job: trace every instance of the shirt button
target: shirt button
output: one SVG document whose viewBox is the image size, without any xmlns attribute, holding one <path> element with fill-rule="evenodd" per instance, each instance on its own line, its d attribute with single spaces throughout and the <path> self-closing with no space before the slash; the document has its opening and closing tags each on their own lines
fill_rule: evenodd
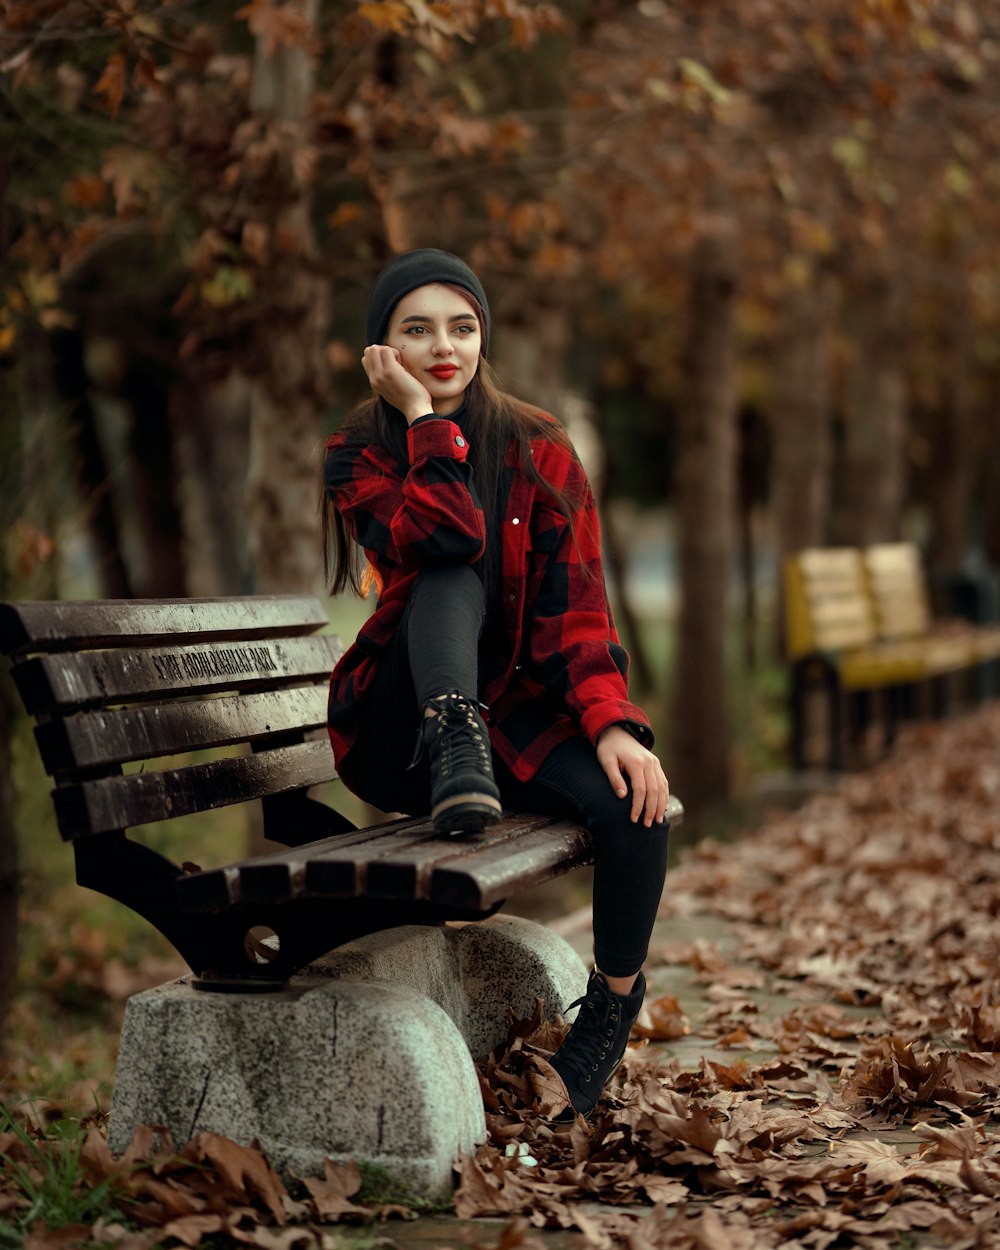
<svg viewBox="0 0 1000 1250">
<path fill-rule="evenodd" d="M 515 599 L 515 594 L 511 593 L 508 596 L 508 600 L 513 602 Z"/>
<path fill-rule="evenodd" d="M 456 437 L 455 442 L 458 447 L 464 447 L 466 444 L 464 438 L 460 435 Z"/>
<path fill-rule="evenodd" d="M 520 519 L 516 517 L 512 519 L 512 523 L 513 525 L 517 525 L 520 523 Z"/>
</svg>

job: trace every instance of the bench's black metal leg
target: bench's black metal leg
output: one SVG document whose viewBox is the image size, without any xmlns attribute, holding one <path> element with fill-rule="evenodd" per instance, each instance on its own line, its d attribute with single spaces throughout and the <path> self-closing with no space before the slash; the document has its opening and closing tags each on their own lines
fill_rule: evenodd
<svg viewBox="0 0 1000 1250">
<path fill-rule="evenodd" d="M 824 681 L 828 706 L 828 766 L 831 771 L 841 771 L 844 765 L 843 756 L 843 728 L 842 707 L 844 694 L 837 672 L 831 664 L 824 664 Z"/>
<path fill-rule="evenodd" d="M 884 737 L 885 748 L 889 749 L 895 742 L 899 724 L 906 714 L 908 688 L 898 685 L 894 685 L 887 688 L 886 693 L 886 711 Z"/>
<path fill-rule="evenodd" d="M 948 674 L 939 674 L 930 678 L 932 715 L 934 719 L 942 719 L 947 715 L 948 701 Z"/>
<path fill-rule="evenodd" d="M 807 763 L 805 755 L 806 713 L 807 690 L 802 665 L 796 664 L 791 668 L 790 681 L 790 731 L 791 739 L 790 748 L 791 762 L 794 771 L 804 771 Z"/>
<path fill-rule="evenodd" d="M 867 739 L 867 732 L 873 722 L 874 692 L 866 689 L 853 690 L 846 696 L 849 714 L 849 734 L 853 758 L 864 757 L 864 749 Z"/>
<path fill-rule="evenodd" d="M 450 919 L 480 919 L 493 913 L 502 903 L 488 909 L 455 908 L 425 902 L 369 899 L 294 899 L 284 903 L 242 906 L 213 912 L 181 912 L 174 887 L 184 872 L 167 858 L 118 832 L 79 839 L 75 845 L 78 883 L 120 901 L 153 924 L 176 949 L 198 978 L 198 987 L 244 992 L 280 990 L 294 972 L 340 945 L 374 931 L 407 924 L 437 924 Z M 277 945 L 248 949 L 248 936 L 254 928 L 275 934 Z"/>
</svg>

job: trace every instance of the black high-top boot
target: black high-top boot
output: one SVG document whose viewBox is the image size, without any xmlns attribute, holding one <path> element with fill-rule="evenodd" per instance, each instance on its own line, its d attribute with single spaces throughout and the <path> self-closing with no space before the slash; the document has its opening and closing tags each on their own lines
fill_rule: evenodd
<svg viewBox="0 0 1000 1250">
<path fill-rule="evenodd" d="M 421 730 L 420 742 L 429 755 L 432 791 L 432 818 L 436 831 L 445 833 L 476 832 L 500 819 L 501 809 L 499 792 L 494 779 L 487 728 L 475 704 L 455 690 L 429 700 L 425 707 L 433 710 L 433 714 L 425 717 Z"/>
<path fill-rule="evenodd" d="M 632 1026 L 642 1006 L 646 985 L 644 975 L 640 972 L 629 995 L 621 996 L 612 992 L 604 976 L 595 968 L 589 976 L 587 994 L 570 1006 L 579 1006 L 579 1012 L 563 1044 L 550 1061 L 565 1083 L 575 1114 L 588 1115 L 596 1105 L 604 1088 L 623 1059 Z M 573 1118 L 568 1109 L 555 1118 L 563 1123 Z"/>
</svg>

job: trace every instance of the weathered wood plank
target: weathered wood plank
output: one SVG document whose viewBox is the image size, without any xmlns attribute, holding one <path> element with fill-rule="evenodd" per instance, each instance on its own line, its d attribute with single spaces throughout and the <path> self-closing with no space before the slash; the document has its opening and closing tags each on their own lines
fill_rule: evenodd
<svg viewBox="0 0 1000 1250">
<path fill-rule="evenodd" d="M 372 897 L 370 875 L 373 867 L 386 857 L 404 855 L 410 847 L 433 844 L 440 846 L 440 841 L 428 819 L 424 817 L 408 821 L 399 827 L 376 827 L 370 830 L 371 839 L 358 846 L 344 846 L 311 856 L 306 863 L 305 888 L 307 895 L 325 897 L 346 897 L 352 895 Z"/>
<path fill-rule="evenodd" d="M 157 772 L 108 777 L 57 788 L 52 794 L 60 829 L 65 840 L 147 824 L 319 784 L 335 778 L 333 755 L 328 742 L 321 740 L 295 746 Z"/>
<path fill-rule="evenodd" d="M 13 675 L 27 710 L 34 714 L 63 710 L 78 710 L 102 704 L 233 689 L 248 690 L 290 684 L 297 680 L 318 681 L 328 676 L 341 651 L 339 640 L 331 635 L 244 643 L 209 643 L 195 646 L 154 648 L 149 650 L 112 650 L 36 656 L 14 666 Z"/>
<path fill-rule="evenodd" d="M 238 904 L 275 904 L 305 897 L 423 900 L 486 911 L 517 888 L 543 881 L 591 859 L 591 844 L 587 832 L 548 816 L 508 816 L 501 825 L 467 839 L 437 836 L 427 818 L 404 818 L 389 824 L 351 832 L 287 851 L 270 853 L 245 862 L 187 876 L 177 884 L 179 905 L 190 911 L 214 910 Z"/>
<path fill-rule="evenodd" d="M 35 729 L 41 757 L 49 773 L 73 769 L 88 769 L 244 742 L 259 743 L 277 735 L 297 730 L 312 730 L 325 725 L 329 686 L 325 684 L 207 699 L 199 702 L 178 701 L 92 711 L 44 722 Z"/>
<path fill-rule="evenodd" d="M 436 903 L 486 910 L 521 890 L 547 881 L 593 861 L 593 844 L 589 832 L 580 826 L 550 819 L 544 827 L 523 830 L 501 843 L 431 865 L 420 895 Z"/>
<path fill-rule="evenodd" d="M 367 865 L 365 892 L 374 897 L 397 898 L 429 898 L 433 872 L 443 858 L 453 862 L 498 849 L 508 852 L 513 843 L 534 830 L 547 830 L 553 823 L 552 816 L 532 815 L 507 815 L 498 823 L 476 834 L 467 834 L 452 838 L 431 838 L 424 842 L 405 846 L 400 844 Z"/>
<path fill-rule="evenodd" d="M 389 835 L 412 829 L 428 835 L 427 820 L 405 817 L 383 825 L 348 832 L 281 852 L 270 852 L 235 865 L 206 870 L 186 876 L 178 885 L 178 901 L 185 911 L 213 910 L 241 903 L 279 903 L 308 895 L 306 871 L 309 864 L 329 854 L 335 865 L 334 873 L 342 889 L 324 893 L 323 897 L 355 897 L 357 892 L 354 865 L 374 843 L 384 845 Z"/>
<path fill-rule="evenodd" d="M 159 646 L 195 637 L 204 642 L 225 638 L 244 640 L 310 633 L 329 624 L 322 606 L 316 598 L 290 595 L 164 600 L 34 601 L 0 603 L 0 651 L 10 654 L 31 651 L 59 651 L 110 646 Z"/>
</svg>

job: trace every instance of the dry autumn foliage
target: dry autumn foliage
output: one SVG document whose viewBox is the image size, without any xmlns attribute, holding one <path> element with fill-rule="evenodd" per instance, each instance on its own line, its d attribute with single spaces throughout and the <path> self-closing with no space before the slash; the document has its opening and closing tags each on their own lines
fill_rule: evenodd
<svg viewBox="0 0 1000 1250">
<path fill-rule="evenodd" d="M 655 993 L 625 1063 L 591 1121 L 555 1126 L 546 1118 L 566 1103 L 548 1061 L 566 1026 L 540 1017 L 512 1022 L 508 1044 L 479 1063 L 489 1140 L 457 1165 L 456 1216 L 506 1219 L 498 1250 L 541 1250 L 543 1229 L 575 1230 L 579 1247 L 682 1250 L 912 1246 L 991 1247 L 1000 1213 L 1000 1062 L 996 915 L 1000 912 L 999 707 L 912 732 L 891 760 L 729 845 L 701 844 L 672 876 L 665 908 L 691 933 L 691 941 L 661 942 L 652 953 L 650 980 L 668 964 L 687 970 L 700 1008 Z M 151 1129 L 141 1130 L 124 1159 L 112 1159 L 100 1128 L 91 1127 L 80 1159 L 92 1183 L 110 1185 L 124 1219 L 47 1235 L 40 1226 L 27 1244 L 34 1250 L 77 1244 L 84 1236 L 124 1250 L 148 1250 L 154 1245 L 255 1245 L 293 1250 L 327 1245 L 330 1224 L 412 1216 L 412 1209 L 360 1200 L 361 1173 L 355 1165 L 328 1163 L 325 1177 L 285 1184 L 257 1149 L 201 1135 L 179 1150 Z M 0 1152 L 31 1166 L 25 1136 L 6 1134 Z M 0 1184 L 0 1212 L 14 1216 L 21 1200 L 6 1173 Z M 732 938 L 715 946 L 700 935 L 710 918 Z M 397 1223 L 381 1229 L 380 1242 L 408 1241 Z M 691 1060 L 669 1053 L 679 1038 Z"/>
<path fill-rule="evenodd" d="M 729 846 L 705 842 L 669 880 L 666 909 L 688 920 L 693 941 L 659 947 L 659 961 L 688 965 L 708 1004 L 699 1022 L 687 1021 L 673 998 L 652 1002 L 645 1037 L 679 1037 L 689 1027 L 711 1047 L 748 1051 L 729 1065 L 705 1058 L 693 1072 L 646 1043 L 634 1048 L 591 1124 L 554 1129 L 538 1117 L 530 1064 L 552 1047 L 551 1025 L 516 1037 L 506 1055 L 485 1061 L 490 1142 L 462 1164 L 455 1208 L 460 1216 L 521 1213 L 535 1227 L 579 1228 L 585 1244 L 671 1247 L 882 1246 L 892 1243 L 991 1246 L 1000 1214 L 1000 1139 L 995 1130 L 1000 1072 L 997 1028 L 1000 885 L 999 763 L 1000 709 L 989 708 L 956 722 L 915 729 L 892 759 Z M 725 917 L 736 939 L 736 958 L 697 940 L 700 915 Z M 802 999 L 777 1017 L 766 1010 L 768 999 Z"/>
</svg>

